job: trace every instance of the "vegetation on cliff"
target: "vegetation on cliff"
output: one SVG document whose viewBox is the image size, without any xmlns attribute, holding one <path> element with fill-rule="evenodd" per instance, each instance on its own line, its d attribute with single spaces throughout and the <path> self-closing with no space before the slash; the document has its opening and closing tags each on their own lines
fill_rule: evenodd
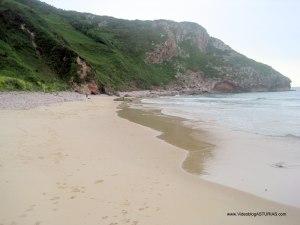
<svg viewBox="0 0 300 225">
<path fill-rule="evenodd" d="M 239 87 L 237 90 L 248 91 L 254 88 L 273 90 L 277 88 L 288 88 L 290 81 L 269 66 L 256 62 L 237 53 L 220 41 L 209 36 L 204 28 L 197 24 L 186 22 L 179 23 L 163 20 L 154 21 L 124 20 L 108 17 L 57 9 L 44 3 L 34 0 L 0 0 L 0 90 L 42 90 L 46 91 L 61 90 L 70 88 L 81 90 L 85 87 L 94 93 L 101 92 L 111 93 L 118 90 L 128 90 L 177 87 L 181 85 L 177 80 L 185 81 L 185 77 L 192 72 L 200 75 L 193 82 L 205 81 L 211 84 L 209 88 L 213 89 L 215 84 L 225 80 Z M 186 84 L 185 88 L 192 88 Z"/>
</svg>

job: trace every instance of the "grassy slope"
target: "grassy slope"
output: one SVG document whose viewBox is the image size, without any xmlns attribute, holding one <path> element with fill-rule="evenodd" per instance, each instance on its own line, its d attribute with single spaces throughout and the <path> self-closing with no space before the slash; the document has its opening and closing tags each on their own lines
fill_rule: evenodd
<svg viewBox="0 0 300 225">
<path fill-rule="evenodd" d="M 24 90 L 36 90 L 40 89 L 47 90 L 55 90 L 66 89 L 67 85 L 61 82 L 57 75 L 52 71 L 48 65 L 43 62 L 36 54 L 28 34 L 20 29 L 20 24 L 18 24 L 22 18 L 16 17 L 17 13 L 23 12 L 23 6 L 13 2 L 2 1 L 0 8 L 1 13 L 0 16 L 0 31 L 1 35 L 0 42 L 0 90 L 13 90 L 17 89 Z"/>
<path fill-rule="evenodd" d="M 271 75 L 274 71 L 271 67 L 256 62 L 238 54 L 233 57 L 226 58 L 226 53 L 212 47 L 207 53 L 203 53 L 189 41 L 182 41 L 178 46 L 190 56 L 186 57 L 180 55 L 167 62 L 160 64 L 148 64 L 144 62 L 146 52 L 151 51 L 156 45 L 165 41 L 166 33 L 162 28 L 155 27 L 151 21 L 131 21 L 102 16 L 60 10 L 35 0 L 0 0 L 0 90 L 43 90 L 50 91 L 70 88 L 69 81 L 81 82 L 77 74 L 76 57 L 79 56 L 93 67 L 93 77 L 87 78 L 95 80 L 107 90 L 116 90 L 145 89 L 155 86 L 163 86 L 173 79 L 176 72 L 183 72 L 188 69 L 196 71 L 203 71 L 207 77 L 223 77 L 224 70 L 219 68 L 234 68 L 238 69 L 244 66 L 251 66 L 265 76 Z M 34 48 L 29 34 L 21 29 L 21 24 L 25 24 L 28 29 L 35 34 L 35 39 L 38 49 Z"/>
<path fill-rule="evenodd" d="M 0 69 L 0 89 L 37 89 L 46 88 L 50 90 L 66 88 L 68 79 L 71 73 L 75 72 L 71 65 L 65 72 L 60 74 L 56 67 L 62 66 L 54 64 L 57 57 L 53 52 L 53 48 L 62 46 L 71 50 L 75 55 L 79 55 L 87 61 L 92 66 L 95 71 L 97 81 L 110 89 L 148 88 L 153 86 L 166 84 L 173 77 L 174 71 L 172 66 L 167 64 L 161 65 L 146 65 L 143 60 L 146 49 L 149 49 L 149 43 L 154 40 L 161 41 L 158 32 L 154 32 L 149 24 L 140 21 L 130 22 L 123 20 L 112 19 L 112 28 L 95 29 L 95 24 L 91 25 L 86 19 L 86 15 L 74 12 L 68 12 L 56 9 L 35 1 L 22 1 L 4 0 L 0 8 L 2 16 L 0 23 L 1 34 L 2 33 L 7 35 L 1 35 L 0 43 L 1 47 L 0 58 L 1 56 Z M 10 20 L 9 16 L 16 17 L 21 16 L 23 21 L 36 35 L 36 39 L 42 39 L 36 44 L 46 53 L 41 56 L 37 56 L 31 42 L 28 34 L 20 29 L 20 21 L 8 24 L 4 20 Z M 3 14 L 4 10 L 10 10 L 11 15 Z M 50 47 L 46 46 L 48 42 L 55 42 Z M 99 17 L 97 24 L 105 17 Z"/>
</svg>

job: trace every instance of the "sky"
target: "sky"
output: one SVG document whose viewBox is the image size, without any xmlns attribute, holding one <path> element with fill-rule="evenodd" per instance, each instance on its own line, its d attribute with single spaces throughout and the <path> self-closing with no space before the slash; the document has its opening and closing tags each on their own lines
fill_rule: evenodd
<svg viewBox="0 0 300 225">
<path fill-rule="evenodd" d="M 205 27 L 210 35 L 220 39 L 237 51 L 257 61 L 262 62 L 271 66 L 292 80 L 292 86 L 300 86 L 300 0 L 42 0 L 45 2 L 59 8 L 115 17 L 125 19 L 138 19 L 143 20 L 166 19 L 177 21 L 188 21 L 195 22 Z"/>
</svg>

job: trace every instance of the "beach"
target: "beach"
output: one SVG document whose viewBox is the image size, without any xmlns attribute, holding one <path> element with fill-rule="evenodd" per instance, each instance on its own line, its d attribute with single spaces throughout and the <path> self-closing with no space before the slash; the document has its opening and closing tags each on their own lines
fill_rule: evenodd
<svg viewBox="0 0 300 225">
<path fill-rule="evenodd" d="M 140 124 L 157 129 L 154 122 L 145 123 L 147 117 L 156 114 L 156 118 L 169 118 L 161 120 L 160 125 L 171 118 L 179 118 L 180 123 L 191 129 L 187 132 L 179 132 L 176 139 L 183 139 L 190 145 L 195 140 L 195 146 L 178 146 L 190 152 L 182 167 L 189 172 L 198 174 L 201 178 L 253 194 L 257 196 L 284 204 L 300 207 L 300 197 L 296 194 L 300 188 L 299 176 L 300 172 L 300 132 L 300 92 L 296 87 L 294 91 L 282 92 L 265 92 L 243 93 L 165 96 L 154 98 L 143 98 L 140 102 L 131 104 L 130 111 L 142 109 L 143 113 L 138 113 L 129 119 Z M 191 161 L 194 168 L 186 167 L 191 165 Z M 138 119 L 141 115 L 144 119 Z M 175 128 L 178 123 L 174 122 Z"/>
<path fill-rule="evenodd" d="M 28 225 L 88 224 L 115 225 L 119 224 L 144 225 L 176 225 L 259 224 L 281 224 L 292 225 L 300 223 L 300 208 L 277 203 L 202 179 L 186 171 L 200 168 L 190 167 L 182 168 L 187 155 L 185 148 L 186 143 L 177 143 L 159 138 L 161 132 L 125 119 L 128 115 L 119 116 L 120 102 L 113 101 L 114 97 L 108 96 L 92 96 L 89 100 L 65 102 L 48 105 L 41 104 L 27 110 L 11 107 L 0 110 L 0 149 L 1 153 L 0 164 L 0 224 L 7 225 L 17 224 Z M 231 216 L 227 214 L 238 213 L 277 212 L 278 216 Z M 178 133 L 186 131 L 180 122 L 175 128 Z M 199 134 L 205 146 L 206 132 Z M 286 216 L 279 216 L 283 212 Z"/>
</svg>

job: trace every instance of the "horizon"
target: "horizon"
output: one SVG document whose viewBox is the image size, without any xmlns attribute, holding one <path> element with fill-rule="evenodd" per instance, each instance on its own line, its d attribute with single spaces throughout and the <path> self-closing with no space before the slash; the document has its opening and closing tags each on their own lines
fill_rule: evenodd
<svg viewBox="0 0 300 225">
<path fill-rule="evenodd" d="M 298 66 L 300 63 L 300 46 L 297 42 L 300 38 L 300 31 L 293 28 L 297 27 L 297 23 L 300 19 L 300 3 L 295 0 L 282 1 L 278 0 L 273 1 L 269 0 L 254 1 L 248 2 L 245 0 L 225 0 L 227 1 L 215 0 L 211 1 L 205 0 L 200 1 L 190 0 L 175 3 L 170 0 L 159 2 L 158 0 L 148 1 L 127 0 L 125 3 L 120 0 L 104 1 L 91 0 L 83 2 L 78 0 L 68 0 L 64 1 L 52 0 L 42 0 L 55 7 L 63 9 L 114 17 L 122 19 L 135 20 L 154 20 L 161 19 L 172 20 L 178 22 L 194 22 L 204 27 L 210 35 L 221 40 L 235 50 L 254 60 L 268 65 L 288 77 L 292 80 L 291 86 L 296 87 L 300 86 L 300 73 Z M 222 20 L 222 26 L 219 25 Z"/>
</svg>

